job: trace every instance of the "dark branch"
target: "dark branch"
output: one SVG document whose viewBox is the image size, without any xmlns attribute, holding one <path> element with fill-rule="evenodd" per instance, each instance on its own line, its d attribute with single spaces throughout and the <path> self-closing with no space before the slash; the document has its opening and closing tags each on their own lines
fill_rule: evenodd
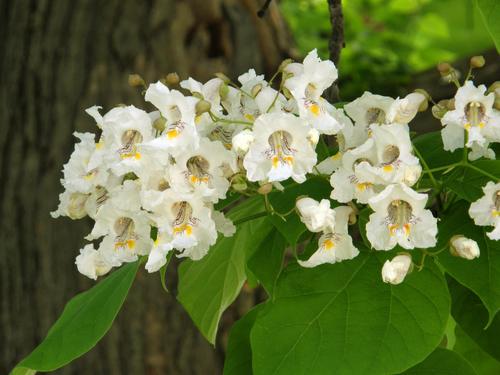
<svg viewBox="0 0 500 375">
<path fill-rule="evenodd" d="M 265 17 L 264 16 L 272 1 L 273 0 L 266 0 L 265 4 L 262 7 L 257 13 L 258 17 L 263 18 L 261 17 Z"/>
<path fill-rule="evenodd" d="M 342 9 L 342 0 L 327 0 L 329 5 L 330 19 L 332 30 L 331 36 L 329 42 L 329 52 L 330 58 L 337 66 L 340 59 L 341 51 L 344 46 L 344 21 Z"/>
</svg>

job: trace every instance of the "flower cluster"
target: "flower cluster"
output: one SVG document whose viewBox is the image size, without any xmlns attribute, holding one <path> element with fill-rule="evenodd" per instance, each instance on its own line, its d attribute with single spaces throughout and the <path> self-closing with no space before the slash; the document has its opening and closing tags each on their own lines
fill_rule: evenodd
<svg viewBox="0 0 500 375">
<path fill-rule="evenodd" d="M 311 173 L 329 179 L 332 188 L 331 199 L 315 200 L 304 196 L 296 201 L 296 211 L 310 232 L 319 233 L 318 248 L 308 260 L 299 262 L 304 268 L 351 259 L 359 254 L 348 231 L 348 225 L 356 221 L 359 205 L 368 205 L 372 210 L 366 226 L 366 237 L 375 250 L 426 248 L 436 246 L 437 220 L 427 207 L 428 195 L 413 189 L 422 174 L 422 167 L 411 140 L 409 125 L 419 110 L 427 105 L 426 95 L 417 92 L 395 99 L 366 92 L 359 98 L 337 109 L 322 96 L 338 77 L 337 70 L 332 61 L 322 61 L 314 50 L 300 63 L 284 62 L 279 70 L 281 77 L 278 89 L 252 69 L 238 78 L 238 85 L 221 75 L 203 84 L 191 78 L 181 82 L 179 91 L 159 81 L 148 86 L 144 98 L 158 109 L 150 114 L 133 106 L 115 107 L 102 116 L 97 106 L 86 110 L 97 122 L 98 136 L 90 133 L 74 133 L 80 141 L 63 170 L 62 184 L 66 190 L 60 195 L 60 205 L 53 215 L 78 219 L 88 215 L 96 223 L 86 239 L 93 242 L 85 246 L 75 260 L 79 271 L 93 279 L 126 262 L 136 261 L 139 256 L 147 256 L 146 270 L 153 273 L 166 264 L 169 253 L 195 260 L 202 258 L 216 241 L 219 233 L 225 236 L 234 235 L 235 225 L 214 207 L 231 190 L 249 195 L 266 194 L 274 187 L 283 189 L 281 182 L 290 179 L 302 184 Z M 499 112 L 493 108 L 493 96 L 467 82 L 456 94 L 454 108 L 442 116 L 444 148 L 470 147 L 470 159 L 482 156 L 495 157 L 489 145 L 500 140 Z M 485 196 L 471 206 L 470 214 L 478 225 L 492 225 L 496 228 L 489 235 L 493 240 L 500 237 L 500 185 L 491 182 L 484 188 Z M 384 281 L 398 284 L 411 269 L 411 257 L 403 253 L 384 265 L 382 272 Z M 316 147 L 322 135 L 337 139 L 338 153 L 318 163 Z M 480 255 L 472 240 L 454 238 L 455 254 L 471 259 Z"/>
</svg>

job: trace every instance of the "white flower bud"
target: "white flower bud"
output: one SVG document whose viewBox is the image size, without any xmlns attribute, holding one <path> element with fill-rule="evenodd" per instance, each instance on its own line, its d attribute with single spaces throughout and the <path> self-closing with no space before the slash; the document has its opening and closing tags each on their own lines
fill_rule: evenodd
<svg viewBox="0 0 500 375">
<path fill-rule="evenodd" d="M 251 130 L 244 130 L 235 136 L 234 136 L 232 141 L 233 145 L 233 149 L 237 152 L 241 154 L 243 154 L 247 152 L 250 146 L 254 140 L 254 136 Z"/>
<path fill-rule="evenodd" d="M 89 244 L 80 250 L 80 255 L 77 256 L 75 262 L 80 273 L 92 279 L 96 280 L 98 276 L 102 276 L 110 271 L 111 267 L 103 258 L 101 254 L 98 250 L 95 250 L 92 244 Z"/>
<path fill-rule="evenodd" d="M 382 268 L 382 278 L 385 283 L 389 283 L 395 285 L 402 283 L 402 282 L 408 273 L 410 269 L 412 262 L 411 256 L 407 254 L 402 254 L 395 257 L 390 261 L 389 260 L 385 262 Z"/>
<path fill-rule="evenodd" d="M 320 133 L 319 135 L 319 133 L 316 129 L 312 128 L 313 129 L 309 130 L 307 137 L 310 143 L 314 146 L 316 146 L 319 140 Z"/>
<path fill-rule="evenodd" d="M 404 175 L 404 179 L 403 181 L 406 185 L 411 186 L 415 184 L 418 180 L 420 177 L 422 171 L 422 167 L 419 165 L 410 165 L 405 168 Z"/>
<path fill-rule="evenodd" d="M 450 241 L 451 245 L 451 253 L 456 256 L 470 260 L 471 260 L 480 256 L 480 250 L 477 242 L 464 236 L 460 235 L 457 235 L 452 237 Z"/>
<path fill-rule="evenodd" d="M 320 202 L 308 197 L 297 199 L 296 206 L 300 214 L 301 221 L 305 224 L 309 231 L 314 232 L 328 231 L 333 232 L 335 224 L 335 211 L 331 209 L 329 200 L 324 199 Z"/>
</svg>

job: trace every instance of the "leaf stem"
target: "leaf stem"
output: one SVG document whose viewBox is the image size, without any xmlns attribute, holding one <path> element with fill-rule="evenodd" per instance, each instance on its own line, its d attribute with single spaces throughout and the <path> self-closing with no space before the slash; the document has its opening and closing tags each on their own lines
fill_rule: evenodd
<svg viewBox="0 0 500 375">
<path fill-rule="evenodd" d="M 245 217 L 241 219 L 237 220 L 234 221 L 234 225 L 238 225 L 248 221 L 254 220 L 268 215 L 268 214 L 267 210 L 266 212 L 261 212 Z"/>
</svg>

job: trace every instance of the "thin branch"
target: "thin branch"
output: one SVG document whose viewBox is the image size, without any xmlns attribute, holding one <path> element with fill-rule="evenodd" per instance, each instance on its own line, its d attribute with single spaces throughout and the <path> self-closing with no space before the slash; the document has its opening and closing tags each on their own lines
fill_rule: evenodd
<svg viewBox="0 0 500 375">
<path fill-rule="evenodd" d="M 338 66 L 342 49 L 345 45 L 344 40 L 344 19 L 342 9 L 342 0 L 327 0 L 330 14 L 330 21 L 332 30 L 328 45 L 329 49 L 329 59 L 334 62 L 336 66 Z M 334 83 L 327 93 L 327 98 L 333 103 L 340 101 L 339 91 L 337 83 Z"/>
</svg>

